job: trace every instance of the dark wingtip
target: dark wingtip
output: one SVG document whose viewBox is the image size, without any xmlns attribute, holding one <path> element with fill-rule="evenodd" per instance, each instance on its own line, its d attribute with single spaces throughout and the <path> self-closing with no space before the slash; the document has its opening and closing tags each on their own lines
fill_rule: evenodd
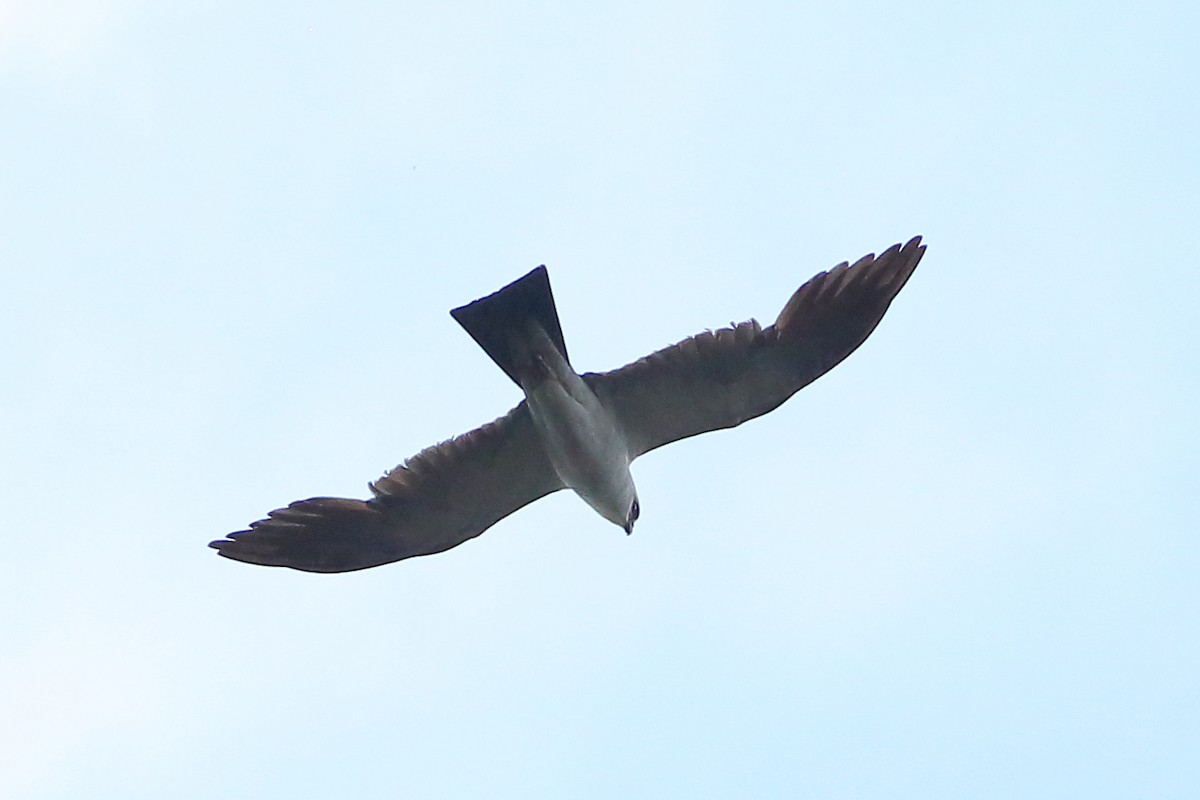
<svg viewBox="0 0 1200 800">
<path fill-rule="evenodd" d="M 230 553 L 226 552 L 226 549 L 237 545 L 236 537 L 240 534 L 245 533 L 249 533 L 249 531 L 239 531 L 235 533 L 227 534 L 225 538 L 210 541 L 207 546 L 212 549 L 216 550 L 220 555 L 230 558 L 235 558 Z"/>
<path fill-rule="evenodd" d="M 900 249 L 901 252 L 915 251 L 915 255 L 914 268 L 916 262 L 920 261 L 927 247 L 922 241 L 923 235 L 916 235 L 903 245 Z"/>
</svg>

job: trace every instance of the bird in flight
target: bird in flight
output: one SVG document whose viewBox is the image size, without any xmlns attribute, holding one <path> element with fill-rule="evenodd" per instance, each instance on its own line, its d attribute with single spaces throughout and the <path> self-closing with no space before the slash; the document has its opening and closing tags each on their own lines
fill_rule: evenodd
<svg viewBox="0 0 1200 800">
<path fill-rule="evenodd" d="M 552 492 L 569 487 L 603 517 L 631 534 L 641 508 L 629 467 L 634 459 L 660 446 L 705 432 L 733 427 L 771 411 L 847 357 L 870 335 L 921 259 L 925 249 L 919 237 L 814 276 L 791 296 L 773 325 L 763 328 L 755 320 L 696 335 L 611 372 L 578 374 L 570 363 L 544 265 L 496 292 L 452 311 L 452 315 L 523 392 L 526 398 L 504 416 L 477 429 L 423 450 L 369 485 L 373 497 L 366 500 L 321 497 L 298 501 L 210 545 L 223 556 L 248 563 L 316 572 L 346 572 L 444 551 L 475 537 L 506 516 Z"/>
</svg>

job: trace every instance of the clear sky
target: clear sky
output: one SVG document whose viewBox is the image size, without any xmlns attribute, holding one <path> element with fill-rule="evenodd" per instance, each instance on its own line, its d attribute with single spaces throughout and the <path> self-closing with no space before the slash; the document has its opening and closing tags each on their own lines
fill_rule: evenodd
<svg viewBox="0 0 1200 800">
<path fill-rule="evenodd" d="M 0 1 L 0 496 L 5 512 L 0 609 L 0 795 L 7 798 L 442 797 L 1193 798 L 1200 789 L 1200 501 L 1196 224 L 1200 218 L 1200 16 L 1196 2 L 604 3 L 143 2 L 139 0 Z M 220 559 L 205 544 L 296 498 L 365 495 L 367 482 L 423 447 L 501 415 L 520 395 L 446 312 L 547 263 L 575 367 L 607 370 L 703 329 L 755 317 L 766 324 L 811 274 L 918 234 L 930 245 L 925 260 L 872 338 L 844 364 L 764 419 L 657 451 L 635 464 L 643 517 L 630 538 L 566 492 L 534 504 L 458 550 L 335 577 L 252 567 Z"/>
</svg>

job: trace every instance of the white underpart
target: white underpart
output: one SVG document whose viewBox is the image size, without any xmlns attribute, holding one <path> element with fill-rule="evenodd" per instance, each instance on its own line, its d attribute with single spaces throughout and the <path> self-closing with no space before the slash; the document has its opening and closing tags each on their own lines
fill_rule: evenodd
<svg viewBox="0 0 1200 800">
<path fill-rule="evenodd" d="M 525 389 L 533 422 L 541 436 L 551 463 L 562 481 L 602 516 L 621 527 L 626 526 L 636 492 L 629 469 L 630 457 L 625 437 L 593 392 L 556 351 L 541 358 L 551 376 Z"/>
</svg>

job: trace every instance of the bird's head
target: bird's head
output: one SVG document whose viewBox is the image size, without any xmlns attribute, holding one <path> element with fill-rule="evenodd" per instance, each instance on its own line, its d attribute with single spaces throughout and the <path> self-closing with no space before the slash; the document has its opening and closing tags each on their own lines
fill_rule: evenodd
<svg viewBox="0 0 1200 800">
<path fill-rule="evenodd" d="M 624 522 L 622 526 L 627 535 L 632 534 L 633 527 L 640 514 L 640 506 L 636 494 L 632 501 Z"/>
<path fill-rule="evenodd" d="M 615 486 L 606 486 L 597 491 L 592 487 L 585 489 L 575 488 L 577 494 L 605 519 L 619 527 L 628 534 L 632 533 L 633 526 L 640 513 L 637 491 L 627 470 L 621 482 Z"/>
</svg>

